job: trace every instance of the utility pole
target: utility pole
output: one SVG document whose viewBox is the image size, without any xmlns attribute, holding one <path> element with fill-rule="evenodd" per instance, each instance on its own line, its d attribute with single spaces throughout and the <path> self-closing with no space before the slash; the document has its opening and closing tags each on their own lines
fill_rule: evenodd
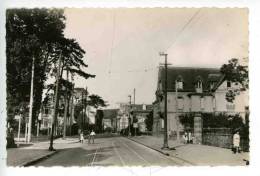
<svg viewBox="0 0 260 176">
<path fill-rule="evenodd" d="M 175 93 L 176 107 L 176 114 L 175 112 L 176 119 L 175 117 L 176 121 L 176 124 L 177 128 L 176 126 L 177 130 L 176 129 L 177 132 L 177 140 L 178 142 L 180 138 L 179 129 L 179 125 L 178 110 L 178 87 L 179 89 L 178 85 L 179 87 L 178 82 L 176 79 L 175 84 Z"/>
<path fill-rule="evenodd" d="M 85 100 L 85 105 L 84 103 L 85 107 L 84 106 L 85 110 L 85 114 L 86 118 L 85 121 L 86 119 L 85 124 L 86 122 L 87 127 L 87 131 L 89 127 L 89 125 L 87 125 L 88 124 L 89 122 L 87 120 L 88 119 L 89 121 L 89 111 L 87 109 L 87 103 L 88 99 L 87 101 L 88 95 L 88 89 L 86 85 L 85 97 L 86 95 Z"/>
<path fill-rule="evenodd" d="M 134 98 L 133 103 L 135 106 L 135 93 L 136 89 L 134 87 Z"/>
<path fill-rule="evenodd" d="M 51 134 L 50 143 L 49 150 L 51 151 L 56 150 L 53 147 L 54 130 L 54 128 L 57 122 L 57 109 L 59 105 L 59 81 L 60 77 L 61 63 L 61 54 L 58 61 L 58 69 L 56 75 L 56 83 L 55 92 L 54 107 L 54 111 L 53 120 Z"/>
<path fill-rule="evenodd" d="M 85 114 L 84 109 L 85 111 L 84 104 L 84 89 L 81 94 L 83 95 L 81 95 L 82 97 L 82 129 L 80 130 L 84 131 L 84 124 Z"/>
<path fill-rule="evenodd" d="M 164 143 L 162 149 L 167 149 L 169 148 L 168 143 L 168 139 L 167 124 L 167 56 L 168 54 L 161 52 L 159 54 L 160 56 L 164 56 L 165 58 L 165 65 L 164 63 L 165 69 L 165 73 L 164 88 Z"/>
<path fill-rule="evenodd" d="M 129 95 L 130 100 L 129 103 L 129 118 L 128 122 L 129 120 L 128 129 L 128 137 L 130 134 L 130 130 L 131 120 L 130 116 L 131 108 L 131 95 Z"/>
<path fill-rule="evenodd" d="M 27 142 L 28 144 L 31 140 L 31 133 L 32 123 L 32 119 L 33 103 L 34 87 L 34 76 L 35 62 L 35 58 L 33 55 L 32 67 L 31 82 L 30 97 L 29 112 L 29 116 L 28 131 L 28 135 Z"/>
</svg>

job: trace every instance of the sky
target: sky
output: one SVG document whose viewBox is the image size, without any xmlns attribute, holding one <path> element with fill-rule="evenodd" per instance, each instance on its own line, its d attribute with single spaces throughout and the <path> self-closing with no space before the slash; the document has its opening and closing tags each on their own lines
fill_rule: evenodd
<svg viewBox="0 0 260 176">
<path fill-rule="evenodd" d="M 99 95 L 110 104 L 109 108 L 116 108 L 120 102 L 129 102 L 129 95 L 133 95 L 134 87 L 136 90 L 136 97 L 135 99 L 137 104 L 151 104 L 155 99 L 155 92 L 156 88 L 159 64 L 164 62 L 164 58 L 159 56 L 159 52 L 164 52 L 168 54 L 168 61 L 172 66 L 193 67 L 216 67 L 218 68 L 232 58 L 241 58 L 248 57 L 248 10 L 244 8 L 227 8 L 223 9 L 211 8 L 203 8 L 201 9 L 191 8 L 97 8 L 65 8 L 66 24 L 65 35 L 69 38 L 75 38 L 86 52 L 84 59 L 88 66 L 86 72 L 96 75 L 96 78 L 85 80 L 81 78 L 75 78 L 76 87 L 88 87 L 88 92 Z"/>
</svg>

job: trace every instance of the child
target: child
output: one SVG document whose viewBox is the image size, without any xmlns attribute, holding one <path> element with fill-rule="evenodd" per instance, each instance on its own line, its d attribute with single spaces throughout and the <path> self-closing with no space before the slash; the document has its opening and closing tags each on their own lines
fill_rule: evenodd
<svg viewBox="0 0 260 176">
<path fill-rule="evenodd" d="M 84 135 L 82 131 L 81 130 L 80 137 L 80 142 L 83 143 L 84 139 Z"/>
</svg>

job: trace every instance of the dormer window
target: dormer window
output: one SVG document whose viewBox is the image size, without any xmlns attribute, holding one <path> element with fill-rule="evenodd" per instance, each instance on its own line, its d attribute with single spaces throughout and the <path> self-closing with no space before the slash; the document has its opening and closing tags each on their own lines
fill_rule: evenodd
<svg viewBox="0 0 260 176">
<path fill-rule="evenodd" d="M 179 89 L 183 89 L 183 78 L 179 75 L 176 80 L 175 83 L 175 88 Z"/>
<path fill-rule="evenodd" d="M 213 90 L 215 85 L 215 82 L 210 82 L 210 90 Z"/>
<path fill-rule="evenodd" d="M 202 81 L 200 80 L 198 80 L 196 86 L 197 84 L 196 88 L 202 88 Z"/>
<path fill-rule="evenodd" d="M 231 88 L 231 81 L 227 81 L 227 88 Z"/>
<path fill-rule="evenodd" d="M 198 76 L 196 80 L 195 85 L 196 92 L 201 93 L 202 93 L 202 80 L 200 76 Z"/>
</svg>

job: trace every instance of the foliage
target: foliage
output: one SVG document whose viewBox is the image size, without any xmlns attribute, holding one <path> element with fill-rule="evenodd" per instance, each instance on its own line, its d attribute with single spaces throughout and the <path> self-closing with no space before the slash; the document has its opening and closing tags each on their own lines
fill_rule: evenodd
<svg viewBox="0 0 260 176">
<path fill-rule="evenodd" d="M 151 111 L 147 116 L 147 118 L 145 120 L 146 127 L 148 131 L 152 131 L 153 129 L 153 111 Z"/>
<path fill-rule="evenodd" d="M 31 74 L 33 59 L 34 57 L 35 61 L 34 98 L 32 127 L 35 127 L 34 124 L 36 117 L 36 113 L 39 109 L 41 105 L 42 94 L 44 87 L 44 83 L 47 79 L 49 75 L 52 76 L 57 72 L 57 63 L 60 57 L 61 59 L 61 70 L 60 77 L 62 78 L 64 69 L 65 70 L 72 74 L 76 74 L 85 78 L 86 79 L 96 77 L 94 75 L 89 74 L 82 70 L 88 66 L 83 60 L 85 52 L 74 39 L 68 39 L 64 37 L 65 21 L 65 17 L 62 10 L 58 9 L 10 9 L 6 11 L 6 39 L 7 47 L 6 51 L 7 59 L 7 101 L 8 121 L 11 121 L 13 117 L 14 108 L 18 107 L 21 102 L 29 102 L 31 79 Z M 61 84 L 66 83 L 62 79 Z"/>
<path fill-rule="evenodd" d="M 32 61 L 35 57 L 34 97 L 33 114 L 33 128 L 35 123 L 36 112 L 40 106 L 43 87 L 44 82 L 47 78 L 47 72 L 49 71 L 50 63 L 48 59 L 52 52 L 54 43 L 56 39 L 62 37 L 65 26 L 64 22 L 65 18 L 62 11 L 57 9 L 50 10 L 44 9 L 10 9 L 6 11 L 6 42 L 7 46 L 6 50 L 7 60 L 7 108 L 8 114 L 22 102 L 29 102 L 31 74 Z M 12 119 L 12 113 L 8 117 L 8 121 Z"/>
<path fill-rule="evenodd" d="M 103 128 L 102 130 L 103 126 L 102 125 L 102 119 L 103 121 L 104 114 L 102 110 L 97 110 L 97 112 L 95 117 L 96 121 L 95 119 L 96 124 L 95 122 L 96 126 L 97 133 L 98 132 L 102 132 Z"/>
<path fill-rule="evenodd" d="M 188 114 L 181 115 L 180 114 L 179 119 L 182 125 L 186 128 L 193 128 L 194 124 L 194 118 L 193 114 L 188 113 Z"/>
<path fill-rule="evenodd" d="M 248 68 L 249 67 L 240 65 L 238 59 L 234 58 L 230 60 L 229 59 L 228 64 L 224 64 L 221 68 L 221 73 L 225 75 L 225 78 L 226 80 L 231 82 L 238 86 L 228 91 L 226 95 L 226 100 L 229 102 L 233 102 L 233 99 L 234 101 L 236 95 L 241 91 L 248 89 L 249 84 L 248 69 Z"/>
<path fill-rule="evenodd" d="M 106 127 L 104 130 L 104 132 L 109 133 L 113 132 L 112 131 L 112 128 L 110 127 Z"/>
<path fill-rule="evenodd" d="M 245 127 L 246 124 L 244 123 L 242 117 L 238 114 L 233 115 L 229 115 L 225 113 L 202 113 L 203 127 L 204 128 L 230 128 L 232 131 L 239 130 Z M 180 121 L 182 125 L 186 128 L 193 128 L 194 124 L 194 114 L 192 113 L 187 113 L 187 114 L 179 116 Z"/>
<path fill-rule="evenodd" d="M 88 101 L 88 105 L 92 106 L 96 108 L 101 107 L 106 107 L 107 106 L 106 102 L 102 99 L 103 98 L 98 95 L 94 94 L 90 95 L 89 98 L 91 100 Z"/>
</svg>

